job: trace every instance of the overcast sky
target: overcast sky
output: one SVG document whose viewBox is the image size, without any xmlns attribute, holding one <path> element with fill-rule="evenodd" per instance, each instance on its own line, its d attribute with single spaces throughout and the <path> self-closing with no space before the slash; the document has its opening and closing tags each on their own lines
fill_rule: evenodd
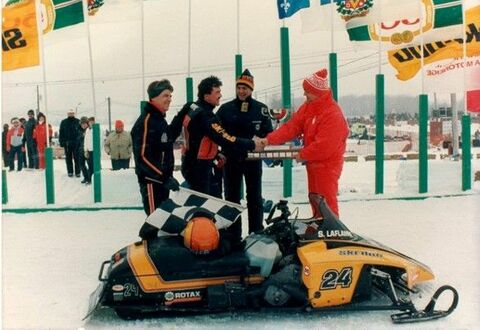
<svg viewBox="0 0 480 330">
<path fill-rule="evenodd" d="M 138 114 L 139 103 L 142 98 L 142 83 L 141 2 L 137 0 L 106 0 L 95 17 L 90 20 L 90 36 L 95 86 L 96 115 L 100 123 L 107 123 L 107 97 L 111 98 L 112 119 L 124 119 L 127 123 L 133 123 Z M 77 108 L 79 116 L 94 114 L 90 68 L 90 61 L 86 24 L 79 25 L 52 32 L 44 36 L 45 64 L 47 87 L 47 115 L 54 124 L 64 118 L 69 108 Z M 145 50 L 144 59 L 145 85 L 151 81 L 166 78 L 170 79 L 175 88 L 172 111 L 177 109 L 186 101 L 185 80 L 188 70 L 188 1 L 170 0 L 144 1 L 144 26 Z M 234 85 L 235 55 L 237 51 L 237 0 L 191 0 L 191 75 L 194 81 L 194 92 L 199 81 L 210 74 L 216 75 L 224 82 L 222 102 L 234 97 Z M 276 0 L 241 0 L 239 12 L 239 50 L 243 57 L 243 68 L 249 68 L 255 78 L 255 97 L 266 103 L 273 95 L 280 93 L 281 78 L 279 61 L 280 55 L 280 28 L 283 23 L 277 16 Z M 292 93 L 296 96 L 302 96 L 300 85 L 303 78 L 323 67 L 328 67 L 328 55 L 332 47 L 330 32 L 319 31 L 301 34 L 301 15 L 297 14 L 284 21 L 289 28 L 291 65 Z M 356 50 L 348 40 L 346 31 L 334 32 L 334 48 L 338 54 L 339 76 L 339 96 L 374 94 L 379 59 L 376 50 Z M 44 112 L 43 77 L 41 67 L 2 73 L 2 122 L 8 121 L 12 115 L 25 115 L 28 109 L 37 107 L 36 89 L 38 84 L 42 96 L 40 108 Z M 421 91 L 421 82 L 418 77 L 406 82 L 397 81 L 391 68 L 386 63 L 381 70 L 385 75 L 386 93 L 391 95 L 402 94 L 418 95 Z M 120 5 L 130 4 L 127 10 Z M 384 54 L 381 61 L 387 61 Z"/>
</svg>

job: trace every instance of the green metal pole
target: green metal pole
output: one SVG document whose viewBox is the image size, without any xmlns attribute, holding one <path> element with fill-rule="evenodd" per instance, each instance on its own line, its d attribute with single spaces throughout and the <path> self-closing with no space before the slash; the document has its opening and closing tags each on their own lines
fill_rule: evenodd
<svg viewBox="0 0 480 330">
<path fill-rule="evenodd" d="M 471 160 L 471 119 L 469 114 L 464 114 L 462 117 L 462 191 L 470 190 L 472 187 L 472 180 L 471 173 L 472 169 Z"/>
<path fill-rule="evenodd" d="M 420 94 L 419 99 L 419 193 L 424 193 L 428 192 L 428 95 L 424 94 Z"/>
<path fill-rule="evenodd" d="M 140 101 L 140 113 L 142 113 L 145 106 L 148 102 L 146 101 Z"/>
<path fill-rule="evenodd" d="M 186 80 L 186 101 L 188 102 L 192 102 L 194 101 L 193 86 L 193 78 L 189 77 L 187 77 Z"/>
<path fill-rule="evenodd" d="M 93 160 L 94 174 L 93 172 L 94 180 L 94 203 L 102 202 L 102 198 L 101 175 L 101 159 L 100 128 L 100 124 L 93 124 Z"/>
<path fill-rule="evenodd" d="M 235 57 L 235 81 L 242 73 L 242 55 L 240 54 L 236 54 Z M 241 182 L 240 191 L 240 195 L 241 199 L 243 199 L 245 195 L 245 191 L 244 182 L 242 178 Z"/>
<path fill-rule="evenodd" d="M 243 64 L 242 55 L 240 54 L 236 54 L 235 57 L 235 81 L 242 73 L 242 62 Z"/>
<path fill-rule="evenodd" d="M 289 31 L 287 27 L 280 27 L 281 39 L 281 67 L 282 89 L 282 97 L 283 107 L 289 111 L 291 107 L 291 96 L 290 73 L 290 66 L 289 43 Z M 283 196 L 288 197 L 292 196 L 292 160 L 284 160 L 283 163 Z"/>
<path fill-rule="evenodd" d="M 338 83 L 337 58 L 337 54 L 335 53 L 330 53 L 329 56 L 329 64 L 330 80 L 330 84 L 332 91 L 333 98 L 337 101 L 338 101 Z"/>
<path fill-rule="evenodd" d="M 384 194 L 384 133 L 385 111 L 385 89 L 384 74 L 376 74 L 376 126 L 375 149 L 375 194 Z"/>
<path fill-rule="evenodd" d="M 8 202 L 8 196 L 7 179 L 7 174 L 5 169 L 2 169 L 2 204 L 7 204 Z"/>
<path fill-rule="evenodd" d="M 54 204 L 55 202 L 54 179 L 53 156 L 53 148 L 49 147 L 48 146 L 45 150 L 45 164 L 46 166 L 45 171 L 46 193 L 46 203 L 49 204 Z"/>
</svg>

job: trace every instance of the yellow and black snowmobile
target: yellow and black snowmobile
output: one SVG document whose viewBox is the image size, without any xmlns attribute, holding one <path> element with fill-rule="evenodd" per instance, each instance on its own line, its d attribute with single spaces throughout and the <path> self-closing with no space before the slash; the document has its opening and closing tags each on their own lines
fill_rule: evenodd
<svg viewBox="0 0 480 330">
<path fill-rule="evenodd" d="M 287 308 L 301 311 L 396 310 L 401 312 L 390 316 L 395 323 L 417 322 L 446 317 L 456 308 L 458 301 L 457 291 L 452 286 L 444 285 L 437 290 L 424 310 L 417 310 L 411 298 L 417 291 L 418 284 L 432 280 L 435 276 L 426 265 L 376 242 L 362 237 L 350 231 L 330 210 L 321 196 L 311 194 L 310 199 L 318 208 L 318 216 L 307 220 L 293 219 L 286 201 L 281 201 L 273 207 L 266 221 L 268 225 L 262 232 L 249 235 L 243 242 L 243 248 L 219 257 L 195 255 L 185 247 L 181 238 L 169 236 L 136 242 L 120 250 L 101 265 L 99 276 L 100 284 L 90 297 L 88 317 L 99 308 L 113 308 L 119 317 L 126 319 L 138 318 L 152 313 L 161 315 L 168 312 L 205 313 L 234 310 L 261 310 Z M 445 310 L 436 310 L 435 305 L 438 297 L 449 290 L 451 298 L 450 306 Z"/>
</svg>

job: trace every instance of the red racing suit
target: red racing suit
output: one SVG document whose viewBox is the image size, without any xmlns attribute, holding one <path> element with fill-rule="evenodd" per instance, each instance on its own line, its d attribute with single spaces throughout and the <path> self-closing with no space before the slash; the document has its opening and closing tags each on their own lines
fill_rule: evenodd
<svg viewBox="0 0 480 330">
<path fill-rule="evenodd" d="M 339 215 L 337 197 L 338 183 L 343 167 L 343 158 L 346 147 L 346 141 L 349 134 L 348 124 L 339 106 L 332 97 L 331 90 L 313 102 L 306 102 L 293 114 L 292 118 L 278 129 L 267 135 L 269 144 L 281 144 L 303 135 L 304 146 L 300 151 L 299 157 L 306 162 L 309 193 L 317 193 L 323 196 L 331 209 L 335 214 Z M 312 206 L 313 214 L 316 215 L 316 206 Z"/>
</svg>

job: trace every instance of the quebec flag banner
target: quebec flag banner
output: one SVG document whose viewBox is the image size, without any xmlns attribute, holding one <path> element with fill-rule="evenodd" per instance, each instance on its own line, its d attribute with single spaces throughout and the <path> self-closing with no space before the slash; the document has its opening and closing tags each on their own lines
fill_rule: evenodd
<svg viewBox="0 0 480 330">
<path fill-rule="evenodd" d="M 188 221 L 199 214 L 206 215 L 213 218 L 216 226 L 219 230 L 227 228 L 237 220 L 240 215 L 245 209 L 242 205 L 230 202 L 188 189 L 180 187 L 180 191 L 172 193 L 170 198 L 161 203 L 157 209 L 147 217 L 145 221 L 151 225 L 159 229 L 158 236 L 175 235 L 181 234 L 185 228 Z"/>
<path fill-rule="evenodd" d="M 278 9 L 279 19 L 281 19 L 289 17 L 293 15 L 300 10 L 304 8 L 308 8 L 310 5 L 310 0 L 277 0 L 277 5 Z"/>
</svg>

